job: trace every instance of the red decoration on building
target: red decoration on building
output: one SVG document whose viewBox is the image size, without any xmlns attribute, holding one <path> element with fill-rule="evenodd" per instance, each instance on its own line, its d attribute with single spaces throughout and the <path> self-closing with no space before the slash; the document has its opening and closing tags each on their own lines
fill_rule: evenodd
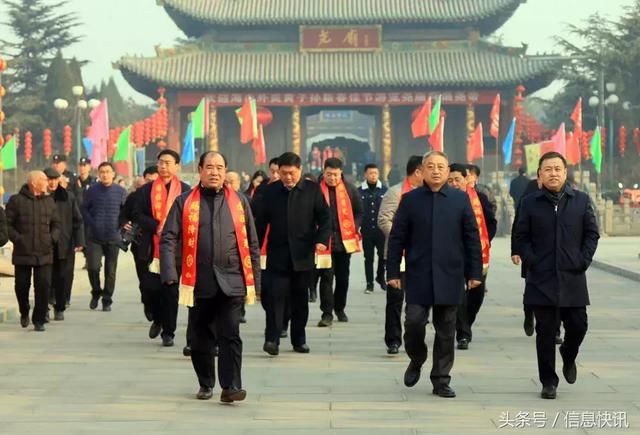
<svg viewBox="0 0 640 435">
<path fill-rule="evenodd" d="M 8 65 L 7 66 L 7 61 L 0 57 L 0 73 L 7 69 Z"/>
<path fill-rule="evenodd" d="M 514 99 L 514 115 L 516 119 L 516 127 L 512 157 L 512 163 L 513 167 L 518 168 L 522 167 L 523 163 L 523 147 L 522 149 L 523 141 L 522 137 L 523 135 L 523 106 L 524 98 L 523 94 L 526 89 L 524 86 L 520 85 L 516 88 L 516 95 Z"/>
<path fill-rule="evenodd" d="M 32 157 L 32 134 L 29 130 L 25 133 L 24 142 L 24 156 L 25 160 L 27 163 L 31 161 Z"/>
<path fill-rule="evenodd" d="M 633 131 L 633 140 L 636 150 L 637 153 L 640 157 L 640 128 L 635 128 Z"/>
<path fill-rule="evenodd" d="M 46 159 L 49 159 L 52 153 L 52 134 L 50 129 L 45 129 L 43 132 L 43 152 Z"/>
<path fill-rule="evenodd" d="M 256 110 L 257 114 L 257 123 L 263 125 L 263 128 L 267 126 L 271 123 L 273 119 L 273 115 L 271 111 L 271 110 L 266 107 L 262 106 L 258 106 Z"/>
<path fill-rule="evenodd" d="M 143 142 L 145 145 L 150 143 L 152 141 L 151 130 L 152 132 L 151 119 L 149 116 L 149 118 L 145 118 L 143 121 Z"/>
<path fill-rule="evenodd" d="M 69 155 L 71 151 L 72 147 L 72 130 L 71 126 L 67 125 L 64 126 L 63 135 L 63 150 L 66 155 Z"/>
<path fill-rule="evenodd" d="M 624 157 L 626 151 L 627 141 L 626 132 L 626 128 L 622 124 L 619 129 L 618 142 L 619 156 Z"/>
<path fill-rule="evenodd" d="M 590 147 L 591 140 L 593 136 L 593 130 L 589 130 L 591 131 L 583 131 L 582 134 L 582 159 L 585 160 L 590 160 L 591 158 Z"/>
</svg>

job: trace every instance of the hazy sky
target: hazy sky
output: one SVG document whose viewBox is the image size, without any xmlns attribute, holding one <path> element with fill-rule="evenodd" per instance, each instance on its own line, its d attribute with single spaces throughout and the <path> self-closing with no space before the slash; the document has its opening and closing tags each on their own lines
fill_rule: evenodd
<svg viewBox="0 0 640 435">
<path fill-rule="evenodd" d="M 112 69 L 112 62 L 127 54 L 154 56 L 154 45 L 159 44 L 164 47 L 171 46 L 174 40 L 182 34 L 155 0 L 70 0 L 69 9 L 75 11 L 84 25 L 77 31 L 85 36 L 83 41 L 73 46 L 64 53 L 67 58 L 72 56 L 91 61 L 83 71 L 85 83 L 89 86 L 114 76 L 123 95 L 132 97 L 141 102 L 151 102 L 148 98 L 134 91 L 123 79 L 119 71 Z M 498 33 L 504 36 L 504 44 L 518 46 L 523 42 L 529 43 L 529 54 L 555 51 L 553 37 L 565 33 L 567 23 L 577 24 L 593 13 L 598 12 L 614 17 L 620 16 L 623 7 L 633 4 L 633 0 L 527 0 L 518 10 L 512 18 Z M 10 38 L 10 29 L 4 25 L 0 25 L 0 38 Z"/>
</svg>

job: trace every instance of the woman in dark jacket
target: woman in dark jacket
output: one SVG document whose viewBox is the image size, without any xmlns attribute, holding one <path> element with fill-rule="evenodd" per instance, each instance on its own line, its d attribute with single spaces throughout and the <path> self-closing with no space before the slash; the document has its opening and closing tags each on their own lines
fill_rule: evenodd
<svg viewBox="0 0 640 435">
<path fill-rule="evenodd" d="M 267 183 L 269 179 L 266 173 L 262 170 L 258 170 L 252 175 L 250 184 L 248 188 L 244 193 L 248 198 L 252 198 L 257 188 L 264 183 Z"/>
</svg>

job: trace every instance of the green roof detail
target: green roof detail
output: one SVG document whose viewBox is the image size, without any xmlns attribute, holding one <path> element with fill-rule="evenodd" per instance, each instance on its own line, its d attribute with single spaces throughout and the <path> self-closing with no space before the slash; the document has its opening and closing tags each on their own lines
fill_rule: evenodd
<svg viewBox="0 0 640 435">
<path fill-rule="evenodd" d="M 214 52 L 200 51 L 155 58 L 124 57 L 113 66 L 121 70 L 126 79 L 141 92 L 152 95 L 158 85 L 179 89 L 224 90 L 258 89 L 385 88 L 495 88 L 516 85 L 540 79 L 546 84 L 559 67 L 558 61 L 544 57 L 515 55 L 479 47 L 472 49 L 446 49 L 415 51 L 387 51 L 371 53 L 339 53 L 335 52 L 317 53 L 283 52 Z"/>
<path fill-rule="evenodd" d="M 292 24 L 367 24 L 404 23 L 472 23 L 507 13 L 511 14 L 524 0 L 157 0 L 158 4 L 164 6 L 170 14 L 175 13 L 201 22 L 222 25 L 238 25 L 242 26 Z"/>
</svg>

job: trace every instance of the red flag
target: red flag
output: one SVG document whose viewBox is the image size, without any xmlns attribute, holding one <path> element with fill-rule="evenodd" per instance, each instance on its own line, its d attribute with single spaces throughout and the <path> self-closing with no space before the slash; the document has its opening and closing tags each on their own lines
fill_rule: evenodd
<svg viewBox="0 0 640 435">
<path fill-rule="evenodd" d="M 266 153 L 266 147 L 263 130 L 263 125 L 259 123 L 258 129 L 258 133 L 257 137 L 253 140 L 252 147 L 255 153 L 255 165 L 258 166 L 263 164 L 267 162 Z"/>
<path fill-rule="evenodd" d="M 495 98 L 493 104 L 490 115 L 491 122 L 490 133 L 493 137 L 497 139 L 499 135 L 500 116 L 500 112 L 501 98 L 499 92 Z"/>
<path fill-rule="evenodd" d="M 551 140 L 553 144 L 553 150 L 565 156 L 566 156 L 566 142 L 565 123 L 563 122 L 558 129 L 554 135 Z"/>
<path fill-rule="evenodd" d="M 411 126 L 413 138 L 423 137 L 429 135 L 429 121 L 431 109 L 431 97 L 428 97 L 424 104 L 420 107 L 413 120 Z"/>
<path fill-rule="evenodd" d="M 483 132 L 482 123 L 478 123 L 477 127 L 469 138 L 467 148 L 467 159 L 470 164 L 476 159 L 483 158 L 484 150 L 483 136 Z"/>
<path fill-rule="evenodd" d="M 429 142 L 431 146 L 433 151 L 437 151 L 444 152 L 444 127 L 445 119 L 442 115 L 435 129 L 432 134 L 429 138 Z"/>
<path fill-rule="evenodd" d="M 580 147 L 580 140 L 582 137 L 582 97 L 580 97 L 570 117 L 570 118 L 574 123 L 574 136 L 576 140 L 578 147 Z"/>
<path fill-rule="evenodd" d="M 236 111 L 237 116 L 240 123 L 240 141 L 244 144 L 254 140 L 258 137 L 257 124 L 257 118 L 255 101 L 251 98 L 247 98 L 240 109 Z"/>
<path fill-rule="evenodd" d="M 555 151 L 554 146 L 554 142 L 549 140 L 550 141 L 544 141 L 540 143 L 540 154 L 541 156 L 548 152 Z"/>
<path fill-rule="evenodd" d="M 573 132 L 569 132 L 567 135 L 566 144 L 566 158 L 571 164 L 576 165 L 581 162 L 581 153 L 578 141 L 577 135 Z"/>
</svg>

